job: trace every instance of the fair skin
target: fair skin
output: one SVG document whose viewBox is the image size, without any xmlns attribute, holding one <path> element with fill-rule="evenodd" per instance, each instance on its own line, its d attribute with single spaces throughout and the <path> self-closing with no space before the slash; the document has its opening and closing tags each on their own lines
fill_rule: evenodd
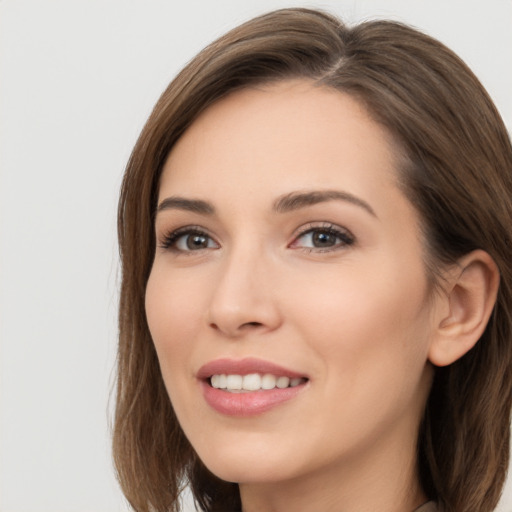
<svg viewBox="0 0 512 512">
<path fill-rule="evenodd" d="M 160 184 L 156 222 L 157 249 L 146 293 L 147 317 L 167 389 L 182 428 L 204 464 L 221 479 L 239 483 L 244 512 L 273 511 L 410 512 L 426 501 L 416 472 L 416 442 L 418 428 L 434 371 L 429 359 L 436 364 L 449 364 L 473 346 L 492 307 L 480 299 L 468 300 L 468 290 L 486 289 L 489 297 L 497 286 L 484 253 L 464 260 L 466 284 L 459 284 L 460 269 L 447 276 L 447 293 L 432 294 L 426 274 L 417 213 L 398 186 L 393 146 L 384 129 L 374 122 L 354 99 L 339 92 L 297 80 L 237 92 L 209 107 L 177 142 L 166 162 Z M 299 381 L 288 396 L 281 390 L 237 391 L 211 388 L 210 373 L 236 373 L 241 360 L 255 374 L 273 373 L 259 369 L 274 363 Z M 481 318 L 466 337 L 457 329 L 471 304 Z M 449 343 L 456 335 L 466 343 Z"/>
</svg>

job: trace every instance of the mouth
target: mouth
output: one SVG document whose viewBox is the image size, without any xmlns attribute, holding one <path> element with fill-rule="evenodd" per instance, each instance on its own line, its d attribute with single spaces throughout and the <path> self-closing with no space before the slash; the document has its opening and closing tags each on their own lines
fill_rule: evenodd
<svg viewBox="0 0 512 512">
<path fill-rule="evenodd" d="M 204 398 L 209 406 L 223 415 L 246 417 L 263 413 L 298 396 L 308 387 L 309 377 L 305 375 L 264 360 L 249 358 L 239 360 L 223 359 L 216 360 L 206 364 L 199 371 L 196 377 L 200 380 Z"/>
<path fill-rule="evenodd" d="M 295 377 L 291 378 L 284 375 L 275 375 L 268 373 L 263 374 L 257 373 L 251 373 L 246 375 L 234 374 L 214 374 L 208 379 L 209 383 L 213 388 L 227 391 L 228 392 L 237 393 L 272 390 L 276 388 L 281 389 L 296 387 L 306 383 L 308 379 L 304 377 Z"/>
</svg>

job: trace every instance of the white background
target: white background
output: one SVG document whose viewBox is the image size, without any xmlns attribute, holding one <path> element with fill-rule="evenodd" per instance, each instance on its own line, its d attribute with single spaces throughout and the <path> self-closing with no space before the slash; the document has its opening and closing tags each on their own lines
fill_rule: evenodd
<svg viewBox="0 0 512 512">
<path fill-rule="evenodd" d="M 269 9 L 300 4 L 275 0 L 188 0 L 184 2 L 145 0 L 0 0 L 0 223 L 1 231 L 0 276 L 1 337 L 0 354 L 0 511 L 5 512 L 105 512 L 126 510 L 111 468 L 108 402 L 115 358 L 118 273 L 115 224 L 117 194 L 124 166 L 137 136 L 156 99 L 176 72 L 207 43 L 242 21 Z M 510 128 L 512 117 L 512 0 L 349 0 L 303 3 L 299 5 L 327 8 L 350 22 L 372 17 L 388 17 L 414 24 L 446 43 L 466 60 L 489 90 Z M 508 484 L 500 512 L 512 512 L 512 483 Z"/>
</svg>

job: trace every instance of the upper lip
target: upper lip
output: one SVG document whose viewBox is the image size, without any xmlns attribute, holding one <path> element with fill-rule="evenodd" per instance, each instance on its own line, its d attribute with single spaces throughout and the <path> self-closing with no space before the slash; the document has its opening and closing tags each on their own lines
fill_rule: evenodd
<svg viewBox="0 0 512 512">
<path fill-rule="evenodd" d="M 291 378 L 308 378 L 303 374 L 268 361 L 256 358 L 247 358 L 239 359 L 221 358 L 209 362 L 205 364 L 197 371 L 197 379 L 207 379 L 214 375 L 220 374 L 245 375 L 253 373 L 268 374 L 279 376 L 285 376 Z"/>
</svg>

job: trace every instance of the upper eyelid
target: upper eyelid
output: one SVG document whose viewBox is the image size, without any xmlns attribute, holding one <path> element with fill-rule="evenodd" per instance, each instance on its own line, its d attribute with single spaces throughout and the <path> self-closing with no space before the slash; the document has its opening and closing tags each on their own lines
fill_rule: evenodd
<svg viewBox="0 0 512 512">
<path fill-rule="evenodd" d="M 355 238 L 351 231 L 347 228 L 339 225 L 335 223 L 324 221 L 312 221 L 303 225 L 296 229 L 293 235 L 296 238 L 307 233 L 311 231 L 318 230 L 324 230 L 338 232 L 349 235 L 350 237 Z"/>
<path fill-rule="evenodd" d="M 184 234 L 190 232 L 196 232 L 204 234 L 209 236 L 214 237 L 208 229 L 202 226 L 193 224 L 188 224 L 190 225 L 186 225 L 175 227 L 166 227 L 158 228 L 157 226 L 155 230 L 157 235 L 164 236 L 168 236 L 174 234 L 182 233 Z"/>
<path fill-rule="evenodd" d="M 173 244 L 181 237 L 189 234 L 198 234 L 206 236 L 212 240 L 218 245 L 220 245 L 215 236 L 212 235 L 208 230 L 201 226 L 195 225 L 185 225 L 187 226 L 182 226 L 175 229 L 167 229 L 163 230 L 159 233 L 156 234 L 157 242 L 160 247 L 165 249 L 170 248 L 170 244 L 167 242 L 174 237 Z"/>
<path fill-rule="evenodd" d="M 286 244 L 290 247 L 297 239 L 306 234 L 316 230 L 324 230 L 345 235 L 355 240 L 355 237 L 349 229 L 335 223 L 327 221 L 311 221 L 296 228 L 291 235 L 291 240 Z M 173 236 L 178 237 L 193 233 L 204 235 L 212 239 L 217 245 L 221 245 L 217 237 L 211 233 L 211 231 L 203 226 L 194 224 L 182 226 L 176 228 L 162 229 L 160 234 L 158 228 L 156 233 L 157 241 L 160 246 L 164 246 L 166 241 Z"/>
<path fill-rule="evenodd" d="M 314 222 L 301 226 L 293 237 L 293 240 L 286 246 L 298 250 L 306 250 L 309 252 L 332 252 L 352 246 L 356 243 L 356 238 L 349 229 L 346 228 L 333 223 L 325 222 L 326 221 L 318 223 Z M 324 231 L 334 235 L 342 241 L 334 246 L 325 248 L 315 247 L 302 247 L 299 243 L 300 238 L 315 232 L 316 231 Z"/>
</svg>

